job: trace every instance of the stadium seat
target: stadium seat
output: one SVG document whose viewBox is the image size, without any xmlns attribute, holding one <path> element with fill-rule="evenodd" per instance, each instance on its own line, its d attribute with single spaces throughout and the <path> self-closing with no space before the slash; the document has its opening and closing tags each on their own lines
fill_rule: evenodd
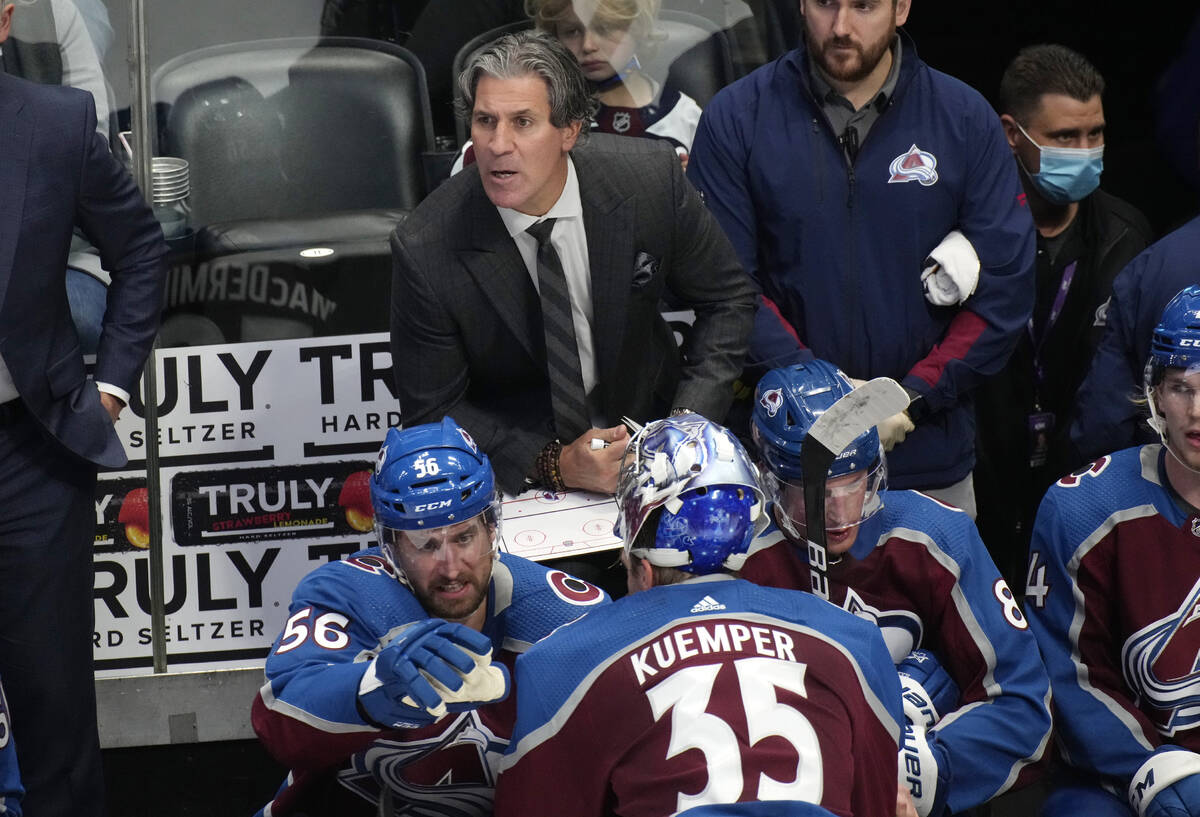
<svg viewBox="0 0 1200 817">
<path fill-rule="evenodd" d="M 181 327 L 176 343 L 210 341 L 213 331 L 197 333 L 201 317 L 216 325 L 226 341 L 387 329 L 378 307 L 387 303 L 390 280 L 389 236 L 398 221 L 420 202 L 427 188 L 424 160 L 433 145 L 433 128 L 423 69 L 410 52 L 393 44 L 353 38 L 288 38 L 217 46 L 185 54 L 163 65 L 152 78 L 154 100 L 166 111 L 157 154 L 181 157 L 189 161 L 191 220 L 195 230 L 194 255 L 173 256 L 166 316 L 169 325 Z M 250 288 L 237 298 L 218 283 L 227 275 L 275 285 L 278 292 L 292 291 L 301 315 L 254 299 Z"/>
<path fill-rule="evenodd" d="M 153 76 L 153 96 L 169 110 L 159 141 L 158 154 L 182 157 L 190 162 L 192 221 L 196 226 L 241 219 L 285 219 L 316 216 L 341 211 L 415 207 L 425 193 L 421 155 L 433 146 L 433 130 L 423 68 L 410 52 L 393 44 L 353 38 L 287 38 L 217 46 L 185 54 L 164 64 Z"/>
</svg>

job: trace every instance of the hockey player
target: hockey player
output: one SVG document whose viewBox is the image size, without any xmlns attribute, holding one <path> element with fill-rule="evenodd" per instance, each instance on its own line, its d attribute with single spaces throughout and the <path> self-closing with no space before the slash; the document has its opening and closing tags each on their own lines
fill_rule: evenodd
<svg viewBox="0 0 1200 817">
<path fill-rule="evenodd" d="M 1033 531 L 1025 603 L 1053 684 L 1058 736 L 1070 771 L 1044 805 L 1044 816 L 1086 813 L 1103 817 L 1197 817 L 1200 813 L 1200 579 L 1200 329 L 1200 287 L 1190 285 L 1168 303 L 1154 332 L 1144 378 L 1145 396 L 1161 443 L 1126 449 L 1101 458 L 1052 486 L 1041 504 Z"/>
<path fill-rule="evenodd" d="M 807 594 L 781 592 L 734 579 L 765 511 L 755 469 L 733 434 L 697 415 L 683 414 L 647 425 L 629 442 L 618 481 L 618 535 L 622 535 L 630 595 L 591 613 L 532 648 L 516 662 L 517 723 L 496 791 L 496 817 L 587 817 L 616 814 L 626 817 L 666 817 L 695 807 L 740 803 L 742 808 L 701 809 L 697 814 L 781 814 L 754 801 L 789 801 L 787 815 L 895 815 L 898 789 L 892 779 L 901 720 L 900 690 L 888 652 L 876 629 Z"/>
<path fill-rule="evenodd" d="M 499 551 L 499 503 L 490 462 L 464 430 L 448 417 L 440 423 L 388 431 L 370 485 L 379 545 L 312 571 L 294 591 L 287 623 L 266 662 L 267 682 L 254 702 L 251 720 L 267 750 L 293 771 L 266 812 L 273 817 L 288 815 L 411 814 L 469 816 L 490 814 L 496 764 L 507 743 L 515 716 L 505 666 L 532 643 L 608 599 L 602 591 L 569 575 Z"/>
<path fill-rule="evenodd" d="M 896 663 L 902 666 L 906 700 L 932 702 L 934 712 L 905 711 L 912 721 L 929 729 L 924 735 L 935 763 L 922 763 L 921 775 L 907 775 L 921 817 L 970 809 L 1012 788 L 1026 766 L 1042 757 L 1050 735 L 1049 684 L 1026 620 L 966 514 L 916 491 L 886 491 L 886 461 L 875 429 L 858 436 L 834 461 L 826 477 L 827 577 L 831 602 L 878 624 Z M 853 388 L 844 374 L 827 361 L 817 360 L 768 372 L 758 383 L 751 430 L 762 464 L 774 523 L 764 531 L 743 571 L 744 578 L 773 587 L 810 588 L 801 448 L 815 419 Z M 943 673 L 931 655 L 941 657 Z"/>
<path fill-rule="evenodd" d="M 11 720 L 5 695 L 2 687 L 0 687 L 0 817 L 21 817 L 22 813 L 21 802 L 24 792 L 20 777 L 16 749 L 11 730 Z"/>
</svg>

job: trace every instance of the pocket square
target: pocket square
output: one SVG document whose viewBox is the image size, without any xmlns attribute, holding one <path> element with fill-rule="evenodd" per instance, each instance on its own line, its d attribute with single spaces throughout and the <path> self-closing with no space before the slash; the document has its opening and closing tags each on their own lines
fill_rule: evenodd
<svg viewBox="0 0 1200 817">
<path fill-rule="evenodd" d="M 631 282 L 632 288 L 643 288 L 649 283 L 657 272 L 659 268 L 660 263 L 658 259 L 643 251 L 638 253 L 635 259 L 634 270 Z"/>
</svg>

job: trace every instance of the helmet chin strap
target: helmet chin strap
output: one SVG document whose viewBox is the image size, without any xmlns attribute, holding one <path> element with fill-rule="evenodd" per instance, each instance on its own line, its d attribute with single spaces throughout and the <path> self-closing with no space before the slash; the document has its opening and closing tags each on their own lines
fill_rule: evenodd
<svg viewBox="0 0 1200 817">
<path fill-rule="evenodd" d="M 1164 447 L 1175 461 L 1188 472 L 1200 476 L 1200 470 L 1189 465 L 1177 454 L 1168 438 L 1166 423 L 1158 412 L 1153 393 L 1154 387 L 1146 386 L 1145 392 L 1151 415 L 1147 422 L 1153 430 L 1157 432 Z"/>
</svg>

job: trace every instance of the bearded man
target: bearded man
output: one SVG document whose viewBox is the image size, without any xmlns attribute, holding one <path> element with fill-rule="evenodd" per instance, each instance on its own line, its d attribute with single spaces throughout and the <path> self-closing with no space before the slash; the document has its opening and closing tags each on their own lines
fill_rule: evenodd
<svg viewBox="0 0 1200 817">
<path fill-rule="evenodd" d="M 1035 230 L 999 118 L 977 91 L 921 62 L 904 25 L 912 0 L 800 0 L 806 35 L 799 47 L 719 92 L 703 114 L 689 160 L 688 177 L 698 187 L 763 294 L 751 340 L 751 374 L 816 358 L 830 360 L 854 380 L 887 375 L 903 383 L 913 399 L 909 408 L 878 427 L 894 488 L 924 490 L 974 515 L 973 469 L 975 432 L 971 388 L 1004 365 L 1032 313 Z"/>
</svg>

